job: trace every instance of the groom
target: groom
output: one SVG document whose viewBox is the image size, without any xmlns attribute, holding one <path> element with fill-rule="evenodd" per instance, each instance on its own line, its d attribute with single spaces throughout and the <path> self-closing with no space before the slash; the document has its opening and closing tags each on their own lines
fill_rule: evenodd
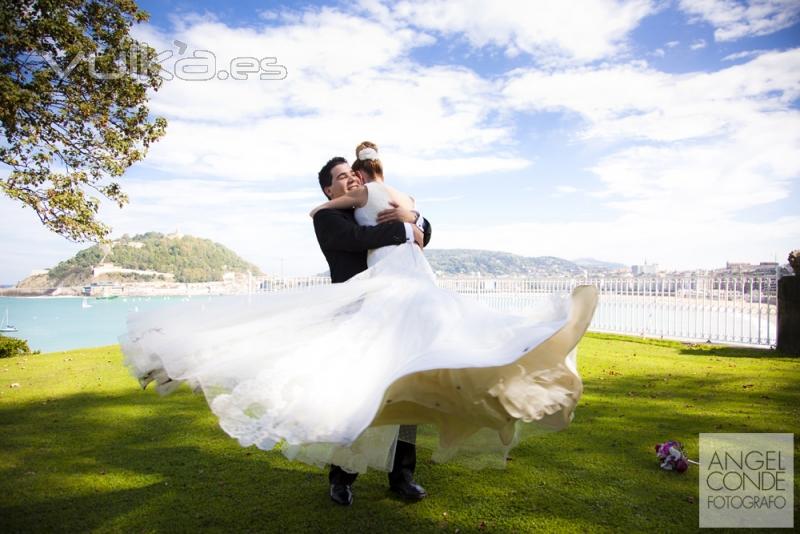
<svg viewBox="0 0 800 534">
<path fill-rule="evenodd" d="M 329 266 L 332 283 L 341 283 L 367 269 L 367 250 L 384 246 L 401 244 L 413 240 L 421 247 L 427 245 L 431 236 L 431 224 L 416 212 L 395 207 L 381 212 L 377 219 L 382 223 L 375 226 L 358 226 L 353 210 L 323 209 L 314 214 L 314 227 L 318 242 Z M 427 495 L 424 489 L 413 480 L 416 458 L 415 440 L 416 426 L 401 425 L 400 437 L 405 436 L 409 441 L 397 440 L 393 469 L 388 475 L 390 488 L 402 496 L 411 499 L 422 499 Z M 324 194 L 331 200 L 363 185 L 361 180 L 343 157 L 334 157 L 319 171 L 319 184 Z M 338 504 L 351 505 L 353 498 L 351 486 L 358 475 L 347 472 L 337 465 L 331 465 L 329 476 L 331 499 Z"/>
</svg>

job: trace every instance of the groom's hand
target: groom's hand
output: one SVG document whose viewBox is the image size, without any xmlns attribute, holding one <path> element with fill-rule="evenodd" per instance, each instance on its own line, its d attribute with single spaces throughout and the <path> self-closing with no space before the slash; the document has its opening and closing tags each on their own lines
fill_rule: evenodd
<svg viewBox="0 0 800 534">
<path fill-rule="evenodd" d="M 416 243 L 420 248 L 424 248 L 424 235 L 423 231 L 419 229 L 415 224 L 413 227 L 414 235 L 414 239 Z"/>
<path fill-rule="evenodd" d="M 401 222 L 415 224 L 417 216 L 415 212 L 401 208 L 396 202 L 390 201 L 391 208 L 383 210 L 377 214 L 377 222 L 378 224 L 397 221 Z"/>
</svg>

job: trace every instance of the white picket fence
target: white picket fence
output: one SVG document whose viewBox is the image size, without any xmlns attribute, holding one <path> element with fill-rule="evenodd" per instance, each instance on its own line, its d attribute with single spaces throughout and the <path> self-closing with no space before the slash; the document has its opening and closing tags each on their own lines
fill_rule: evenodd
<svg viewBox="0 0 800 534">
<path fill-rule="evenodd" d="M 689 340 L 772 347 L 776 341 L 777 305 L 777 278 L 773 276 L 757 277 L 615 278 L 570 278 L 548 279 L 506 278 L 441 278 L 437 280 L 439 286 L 475 299 L 495 309 L 523 313 L 548 294 L 569 292 L 579 284 L 595 285 L 600 291 L 599 305 L 590 327 L 590 331 L 626 334 L 680 340 Z M 253 278 L 252 292 L 265 292 L 300 290 L 330 283 L 328 277 L 274 278 Z"/>
</svg>

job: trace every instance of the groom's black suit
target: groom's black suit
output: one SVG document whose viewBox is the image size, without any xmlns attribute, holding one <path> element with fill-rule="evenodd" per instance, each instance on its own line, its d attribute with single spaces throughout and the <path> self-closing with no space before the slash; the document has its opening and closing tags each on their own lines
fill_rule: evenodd
<svg viewBox="0 0 800 534">
<path fill-rule="evenodd" d="M 323 209 L 314 215 L 314 226 L 319 245 L 329 265 L 332 282 L 338 284 L 367 269 L 367 250 L 407 242 L 404 224 L 400 222 L 387 223 L 374 226 L 361 226 L 357 224 L 353 210 Z M 428 244 L 432 232 L 430 223 L 424 219 L 424 245 Z"/>
<path fill-rule="evenodd" d="M 406 242 L 405 225 L 401 222 L 386 223 L 375 226 L 361 226 L 356 223 L 353 210 L 323 209 L 314 215 L 314 227 L 318 242 L 330 268 L 331 279 L 333 283 L 344 282 L 367 269 L 367 250 Z M 389 474 L 390 485 L 396 483 L 404 479 L 410 481 L 415 470 L 416 458 L 415 444 L 398 440 L 396 448 L 393 469 Z M 329 480 L 331 484 L 353 484 L 358 474 L 347 473 L 338 466 L 331 465 Z M 432 231 L 430 223 L 424 218 L 424 246 L 430 241 Z M 416 430 L 415 426 L 401 426 L 400 430 L 402 434 L 415 434 Z"/>
</svg>

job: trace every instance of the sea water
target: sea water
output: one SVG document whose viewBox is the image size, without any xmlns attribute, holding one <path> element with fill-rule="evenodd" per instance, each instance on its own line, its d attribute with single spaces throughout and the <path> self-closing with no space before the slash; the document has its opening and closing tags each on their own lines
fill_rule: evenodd
<svg viewBox="0 0 800 534">
<path fill-rule="evenodd" d="M 190 299 L 194 301 L 209 300 L 225 297 L 200 296 L 179 297 L 150 296 L 152 297 L 120 297 L 113 299 L 103 299 L 76 297 L 0 297 L 0 322 L 8 309 L 9 323 L 17 328 L 17 332 L 2 334 L 26 340 L 33 351 L 50 352 L 117 344 L 119 336 L 125 333 L 128 315 L 141 313 L 154 308 L 178 303 Z"/>
</svg>

